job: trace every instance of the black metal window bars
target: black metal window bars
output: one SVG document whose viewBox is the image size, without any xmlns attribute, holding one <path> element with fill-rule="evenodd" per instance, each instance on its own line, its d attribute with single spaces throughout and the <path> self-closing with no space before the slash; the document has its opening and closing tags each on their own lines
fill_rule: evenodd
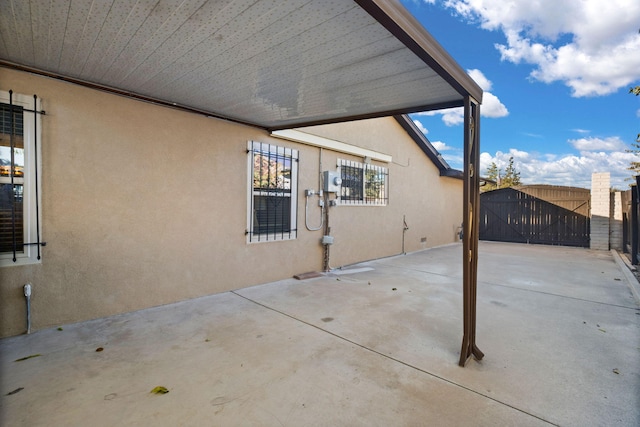
<svg viewBox="0 0 640 427">
<path fill-rule="evenodd" d="M 340 204 L 365 205 L 374 205 L 383 206 L 388 204 L 388 169 L 384 167 L 363 163 L 345 160 L 340 160 L 339 165 L 342 183 L 340 193 Z"/>
<path fill-rule="evenodd" d="M 12 253 L 12 262 L 17 262 L 19 253 L 24 252 L 24 246 L 37 246 L 37 260 L 41 259 L 40 247 L 47 244 L 40 241 L 39 198 L 37 136 L 38 114 L 45 115 L 45 110 L 37 111 L 37 96 L 33 94 L 33 110 L 14 103 L 13 91 L 9 90 L 9 103 L 0 103 L 0 145 L 9 148 L 9 158 L 0 157 L 0 253 Z M 25 173 L 32 173 L 34 182 L 33 186 L 35 205 L 35 224 L 36 242 L 25 242 L 25 217 L 24 212 L 25 186 Z M 33 144 L 25 143 L 25 113 L 33 113 Z M 32 172 L 24 160 L 24 151 L 29 148 L 33 150 Z"/>
<path fill-rule="evenodd" d="M 295 193 L 297 188 L 298 151 L 260 142 L 252 142 L 248 151 L 250 155 L 252 177 L 251 182 L 250 212 L 249 227 L 246 232 L 249 236 L 249 242 L 284 240 L 296 238 L 297 231 L 295 218 L 297 210 Z"/>
</svg>

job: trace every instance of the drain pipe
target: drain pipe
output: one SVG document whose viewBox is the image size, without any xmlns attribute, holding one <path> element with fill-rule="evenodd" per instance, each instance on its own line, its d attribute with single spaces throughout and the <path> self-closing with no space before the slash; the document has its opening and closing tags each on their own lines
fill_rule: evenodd
<svg viewBox="0 0 640 427">
<path fill-rule="evenodd" d="M 27 283 L 29 284 L 24 285 L 24 295 L 26 299 L 26 306 L 27 312 L 26 310 L 27 322 L 27 334 L 30 334 L 31 330 L 31 307 L 30 303 L 31 293 L 31 284 Z"/>
<path fill-rule="evenodd" d="M 403 225 L 402 244 L 402 254 L 405 255 L 406 255 L 405 246 L 405 235 L 407 231 L 409 228 L 406 221 L 406 215 L 403 215 Z"/>
</svg>

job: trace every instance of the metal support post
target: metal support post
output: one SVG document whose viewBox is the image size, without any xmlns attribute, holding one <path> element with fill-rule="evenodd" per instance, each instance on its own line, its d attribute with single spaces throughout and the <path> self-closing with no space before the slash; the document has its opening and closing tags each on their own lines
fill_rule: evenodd
<svg viewBox="0 0 640 427">
<path fill-rule="evenodd" d="M 463 200 L 464 206 L 463 215 L 463 338 L 459 365 L 464 366 L 471 355 L 480 360 L 485 356 L 475 344 L 476 332 L 476 311 L 478 242 L 479 202 L 479 180 L 480 176 L 479 165 L 479 143 L 480 107 L 477 101 L 467 96 L 464 103 L 464 193 Z"/>
<path fill-rule="evenodd" d="M 636 185 L 632 186 L 631 195 L 631 218 L 630 222 L 631 234 L 631 257 L 632 265 L 638 265 L 638 237 L 639 233 L 638 220 L 638 203 L 639 199 L 638 194 L 638 186 L 636 182 Z M 639 181 L 640 176 L 636 176 L 636 181 Z"/>
</svg>

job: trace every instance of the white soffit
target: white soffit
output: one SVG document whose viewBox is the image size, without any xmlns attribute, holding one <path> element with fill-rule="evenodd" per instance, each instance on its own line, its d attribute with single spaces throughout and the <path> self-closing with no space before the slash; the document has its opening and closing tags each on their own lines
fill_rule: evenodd
<svg viewBox="0 0 640 427">
<path fill-rule="evenodd" d="M 292 129 L 287 129 L 270 132 L 272 136 L 308 145 L 329 149 L 335 151 L 362 157 L 368 157 L 374 160 L 388 163 L 392 162 L 392 156 L 375 151 L 367 149 L 335 140 L 323 137 Z"/>
<path fill-rule="evenodd" d="M 481 90 L 397 2 L 378 0 L 171 0 L 130 1 L 126 0 L 0 0 L 0 65 L 12 66 L 102 87 L 200 111 L 269 129 L 279 129 L 309 124 L 418 111 L 437 107 L 461 105 L 467 88 L 481 98 Z"/>
</svg>

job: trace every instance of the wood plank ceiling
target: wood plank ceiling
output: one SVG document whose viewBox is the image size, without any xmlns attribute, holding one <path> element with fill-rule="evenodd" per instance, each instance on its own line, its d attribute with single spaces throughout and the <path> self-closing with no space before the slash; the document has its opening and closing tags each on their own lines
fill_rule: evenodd
<svg viewBox="0 0 640 427">
<path fill-rule="evenodd" d="M 382 1 L 318 0 L 0 0 L 0 65 L 19 67 L 75 81 L 93 84 L 172 105 L 182 106 L 209 114 L 269 129 L 274 129 L 462 105 L 464 96 L 472 94 L 479 102 L 483 92 L 417 22 L 396 2 Z"/>
</svg>

